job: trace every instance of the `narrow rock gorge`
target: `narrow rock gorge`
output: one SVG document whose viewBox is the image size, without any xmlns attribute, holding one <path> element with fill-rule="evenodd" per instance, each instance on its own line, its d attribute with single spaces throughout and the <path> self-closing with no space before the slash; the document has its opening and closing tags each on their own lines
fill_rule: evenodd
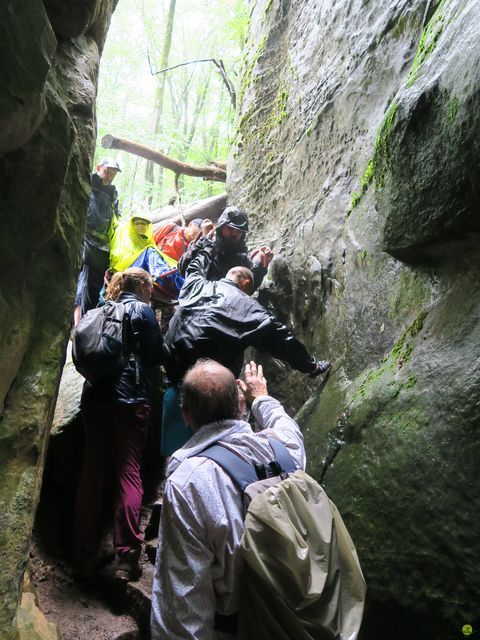
<svg viewBox="0 0 480 640">
<path fill-rule="evenodd" d="M 480 489 L 480 260 L 477 246 L 480 236 L 480 4 L 475 0 L 252 0 L 242 77 L 238 88 L 238 126 L 228 166 L 228 199 L 249 211 L 251 222 L 250 246 L 269 243 L 276 255 L 258 298 L 288 324 L 316 355 L 335 361 L 328 381 L 321 386 L 266 358 L 272 390 L 297 415 L 305 435 L 311 475 L 322 481 L 342 515 L 356 545 L 369 589 L 362 640 L 447 640 L 464 637 L 464 624 L 479 630 Z M 0 22 L 3 57 L 0 108 L 0 217 L 2 222 L 0 298 L 0 638 L 14 637 L 13 620 L 19 603 L 62 366 L 64 361 L 90 188 L 90 172 L 96 132 L 95 101 L 100 56 L 116 0 L 26 0 L 20 4 L 7 0 Z"/>
</svg>

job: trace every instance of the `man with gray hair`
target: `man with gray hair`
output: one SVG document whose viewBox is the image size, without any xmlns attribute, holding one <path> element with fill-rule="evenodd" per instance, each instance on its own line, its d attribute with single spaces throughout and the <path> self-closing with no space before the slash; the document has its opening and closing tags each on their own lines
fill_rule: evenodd
<svg viewBox="0 0 480 640">
<path fill-rule="evenodd" d="M 267 386 L 261 367 L 252 362 L 245 367 L 245 382 L 236 380 L 231 371 L 214 361 L 205 359 L 198 362 L 187 372 L 182 385 L 182 410 L 185 421 L 193 431 L 193 435 L 183 448 L 175 452 L 169 464 L 158 537 L 159 541 L 154 576 L 152 599 L 151 640 L 201 640 L 233 637 L 239 605 L 242 564 L 240 542 L 244 529 L 243 497 L 233 481 L 215 462 L 201 455 L 204 450 L 215 444 L 221 444 L 242 457 L 259 464 L 268 464 L 273 457 L 268 438 L 272 436 L 283 443 L 299 468 L 305 468 L 305 453 L 302 434 L 297 424 L 288 416 L 279 402 L 268 395 Z M 252 411 L 262 431 L 255 434 L 250 425 L 239 418 L 238 385 L 252 406 Z"/>
</svg>

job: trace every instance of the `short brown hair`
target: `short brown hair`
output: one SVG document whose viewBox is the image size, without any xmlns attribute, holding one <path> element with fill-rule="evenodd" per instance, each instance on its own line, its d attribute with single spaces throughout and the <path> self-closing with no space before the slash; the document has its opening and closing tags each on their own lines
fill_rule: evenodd
<svg viewBox="0 0 480 640">
<path fill-rule="evenodd" d="M 251 270 L 244 266 L 238 265 L 240 266 L 233 267 L 227 272 L 226 277 L 237 284 L 245 294 L 250 295 L 253 293 L 253 283 L 254 279 L 253 274 Z"/>
</svg>

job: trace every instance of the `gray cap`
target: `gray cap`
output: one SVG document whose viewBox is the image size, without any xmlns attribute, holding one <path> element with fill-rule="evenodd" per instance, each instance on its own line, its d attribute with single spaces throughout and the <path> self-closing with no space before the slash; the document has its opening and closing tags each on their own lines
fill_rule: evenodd
<svg viewBox="0 0 480 640">
<path fill-rule="evenodd" d="M 110 157 L 105 157 L 107 158 L 102 159 L 98 166 L 104 166 L 106 167 L 115 169 L 119 172 L 122 172 L 118 163 L 114 158 Z"/>
</svg>

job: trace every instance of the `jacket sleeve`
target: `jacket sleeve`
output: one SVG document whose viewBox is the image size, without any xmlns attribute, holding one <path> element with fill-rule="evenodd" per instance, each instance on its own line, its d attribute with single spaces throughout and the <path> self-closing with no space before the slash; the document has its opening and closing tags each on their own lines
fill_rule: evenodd
<svg viewBox="0 0 480 640">
<path fill-rule="evenodd" d="M 265 311 L 264 321 L 260 326 L 259 330 L 255 335 L 252 341 L 252 346 L 262 351 L 269 351 L 274 357 L 286 362 L 293 368 L 303 373 L 310 373 L 314 371 L 316 367 L 316 362 L 314 356 L 310 355 L 303 344 L 293 335 L 292 331 Z"/>
<path fill-rule="evenodd" d="M 189 266 L 194 258 L 197 256 L 199 251 L 209 245 L 209 239 L 202 237 L 190 243 L 187 249 L 183 254 L 178 262 L 178 270 L 181 276 L 186 278 Z"/>
<path fill-rule="evenodd" d="M 250 268 L 254 277 L 254 291 L 258 289 L 267 273 L 268 269 L 259 262 L 253 261 L 251 264 Z"/>
<path fill-rule="evenodd" d="M 199 250 L 193 259 L 191 260 L 186 269 L 185 282 L 181 290 L 179 298 L 181 300 L 195 296 L 203 286 L 207 279 L 207 273 L 211 260 L 211 256 L 208 248 L 204 248 Z"/>
<path fill-rule="evenodd" d="M 215 560 L 213 551 L 208 542 L 208 530 L 201 516 L 202 512 L 198 496 L 187 487 L 178 487 L 173 483 L 167 481 L 162 507 L 157 555 L 153 581 L 151 623 L 152 640 L 212 640 L 216 602 L 212 569 Z"/>
<path fill-rule="evenodd" d="M 111 219 L 109 229 L 109 240 L 111 244 L 116 228 L 118 227 L 120 220 L 119 201 L 118 197 L 118 193 L 115 189 L 113 200 L 112 202 L 111 215 Z"/>
<path fill-rule="evenodd" d="M 138 313 L 136 309 L 131 319 L 135 342 L 142 362 L 147 366 L 153 366 L 162 364 L 163 360 L 163 337 L 154 312 L 147 304 L 142 303 L 141 309 Z"/>
<path fill-rule="evenodd" d="M 269 396 L 262 396 L 253 401 L 252 408 L 253 414 L 260 428 L 272 430 L 272 435 L 274 435 L 285 445 L 296 462 L 304 469 L 306 462 L 306 458 L 303 435 L 298 425 L 286 412 L 280 402 Z"/>
</svg>

